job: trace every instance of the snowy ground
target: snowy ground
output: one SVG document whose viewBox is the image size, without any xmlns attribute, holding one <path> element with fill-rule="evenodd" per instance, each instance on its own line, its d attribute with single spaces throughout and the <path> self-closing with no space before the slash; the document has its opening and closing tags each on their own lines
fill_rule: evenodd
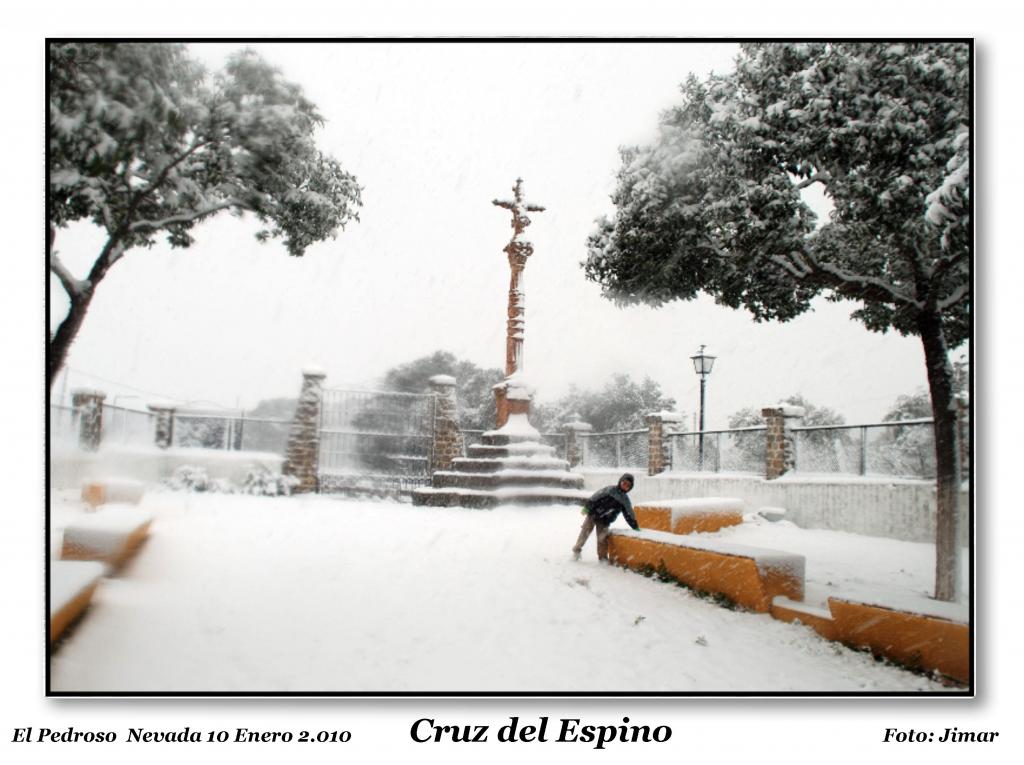
<svg viewBox="0 0 1024 765">
<path fill-rule="evenodd" d="M 85 620 L 52 656 L 51 681 L 53 691 L 450 692 L 657 692 L 942 691 L 942 685 L 821 639 L 807 628 L 775 621 L 766 615 L 730 611 L 697 598 L 685 589 L 596 562 L 593 537 L 581 562 L 572 562 L 569 552 L 581 519 L 575 508 L 473 510 L 422 508 L 392 502 L 344 501 L 323 497 L 277 498 L 161 492 L 147 495 L 141 509 L 156 514 L 150 538 L 132 563 L 102 585 Z M 824 597 L 831 583 L 889 586 L 897 572 L 900 586 L 916 593 L 930 589 L 932 559 L 929 546 L 798 529 L 789 524 L 749 523 L 723 534 L 742 542 L 803 552 L 797 540 L 830 556 L 828 562 L 808 559 L 809 595 Z M 51 522 L 56 531 L 80 509 L 70 494 L 54 497 Z"/>
</svg>

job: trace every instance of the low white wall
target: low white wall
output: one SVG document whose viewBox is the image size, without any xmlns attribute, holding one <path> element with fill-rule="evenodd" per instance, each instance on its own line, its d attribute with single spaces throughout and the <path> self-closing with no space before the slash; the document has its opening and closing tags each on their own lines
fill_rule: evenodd
<svg viewBox="0 0 1024 765">
<path fill-rule="evenodd" d="M 804 528 L 829 529 L 917 542 L 935 542 L 935 482 L 844 476 L 804 476 L 794 474 L 770 481 L 759 477 L 734 474 L 662 474 L 650 477 L 639 471 L 627 471 L 634 474 L 637 483 L 630 495 L 634 505 L 649 500 L 678 499 L 696 497 L 733 497 L 742 499 L 750 512 L 766 506 L 786 508 L 785 518 Z M 592 491 L 615 482 L 625 470 L 584 470 L 584 489 Z M 960 524 L 960 544 L 968 544 L 967 495 L 965 490 L 961 495 L 964 514 Z"/>
<path fill-rule="evenodd" d="M 77 489 L 87 480 L 110 478 L 129 478 L 149 484 L 157 484 L 170 477 L 181 465 L 194 465 L 204 468 L 211 479 L 225 479 L 240 485 L 255 466 L 262 466 L 274 472 L 280 472 L 284 460 L 282 456 L 270 453 L 183 448 L 159 449 L 155 447 L 108 447 L 95 452 L 85 452 L 75 448 L 54 448 L 51 453 L 50 466 L 51 487 L 55 489 Z"/>
</svg>

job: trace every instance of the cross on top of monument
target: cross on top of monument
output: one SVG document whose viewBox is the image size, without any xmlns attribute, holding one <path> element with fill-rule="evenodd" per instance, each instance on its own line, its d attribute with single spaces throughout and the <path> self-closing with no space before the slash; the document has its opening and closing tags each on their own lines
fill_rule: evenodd
<svg viewBox="0 0 1024 765">
<path fill-rule="evenodd" d="M 525 212 L 538 212 L 546 210 L 544 206 L 524 202 L 522 188 L 522 179 L 518 177 L 513 188 L 514 196 L 513 200 L 493 200 L 491 204 L 510 210 L 512 214 L 511 226 L 514 230 L 513 243 L 531 222 Z"/>
</svg>

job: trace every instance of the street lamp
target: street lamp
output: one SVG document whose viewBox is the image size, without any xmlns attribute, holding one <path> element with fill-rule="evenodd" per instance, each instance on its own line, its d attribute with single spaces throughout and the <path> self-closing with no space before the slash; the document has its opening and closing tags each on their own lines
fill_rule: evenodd
<svg viewBox="0 0 1024 765">
<path fill-rule="evenodd" d="M 702 344 L 698 353 L 690 357 L 693 362 L 695 371 L 700 377 L 700 408 L 699 431 L 699 470 L 703 472 L 704 462 L 704 445 L 706 380 L 712 370 L 716 357 L 705 354 L 704 350 L 706 346 Z"/>
</svg>

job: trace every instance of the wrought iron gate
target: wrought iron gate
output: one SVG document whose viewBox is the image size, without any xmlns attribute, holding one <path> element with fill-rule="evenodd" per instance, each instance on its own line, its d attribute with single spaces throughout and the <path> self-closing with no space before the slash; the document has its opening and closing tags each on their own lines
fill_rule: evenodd
<svg viewBox="0 0 1024 765">
<path fill-rule="evenodd" d="M 402 494 L 429 483 L 436 395 L 333 389 L 324 389 L 321 408 L 319 459 L 319 486 L 322 493 Z"/>
</svg>

